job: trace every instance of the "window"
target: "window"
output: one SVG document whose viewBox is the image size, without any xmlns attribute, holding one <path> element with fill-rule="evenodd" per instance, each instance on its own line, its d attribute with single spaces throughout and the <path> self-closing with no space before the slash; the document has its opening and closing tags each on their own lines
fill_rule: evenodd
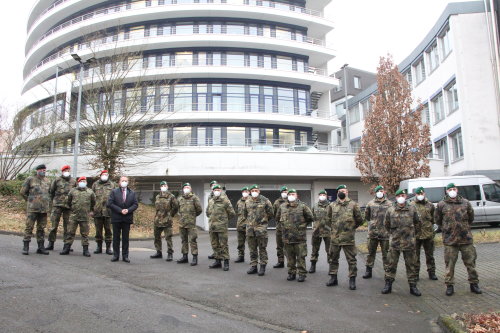
<svg viewBox="0 0 500 333">
<path fill-rule="evenodd" d="M 430 105 L 426 104 L 424 105 L 423 106 L 421 112 L 422 123 L 425 124 L 430 124 L 430 117 L 429 106 Z"/>
<path fill-rule="evenodd" d="M 359 122 L 360 120 L 359 104 L 356 105 L 349 109 L 349 123 L 352 124 Z"/>
<path fill-rule="evenodd" d="M 245 89 L 244 85 L 234 84 L 227 84 L 227 110 L 231 112 L 245 112 Z"/>
<path fill-rule="evenodd" d="M 450 32 L 449 27 L 445 29 L 440 36 L 440 41 L 441 45 L 442 55 L 443 60 L 446 58 L 451 51 L 452 49 L 450 39 Z"/>
<path fill-rule="evenodd" d="M 351 152 L 353 153 L 357 153 L 361 148 L 361 139 L 359 139 L 351 141 Z"/>
<path fill-rule="evenodd" d="M 500 186 L 496 184 L 486 184 L 482 185 L 486 201 L 500 202 Z"/>
<path fill-rule="evenodd" d="M 227 130 L 227 142 L 228 146 L 244 146 L 245 144 L 245 128 L 241 127 L 228 127 Z"/>
<path fill-rule="evenodd" d="M 371 111 L 371 104 L 369 99 L 368 99 L 364 101 L 360 104 L 362 105 L 363 119 L 366 119 Z"/>
<path fill-rule="evenodd" d="M 431 72 L 435 70 L 439 65 L 439 55 L 438 50 L 437 43 L 436 43 L 432 45 L 428 51 L 427 50 L 428 55 L 430 70 Z"/>
<path fill-rule="evenodd" d="M 432 104 L 434 116 L 434 124 L 438 123 L 439 122 L 444 119 L 445 115 L 444 112 L 443 97 L 442 93 L 440 93 L 433 99 L 431 100 Z"/>
<path fill-rule="evenodd" d="M 424 80 L 425 80 L 426 76 L 426 75 L 424 59 L 423 56 L 418 62 L 413 65 L 415 72 L 416 83 L 418 84 Z"/>
<path fill-rule="evenodd" d="M 448 113 L 451 113 L 459 108 L 458 93 L 456 83 L 454 80 L 452 83 L 445 88 L 446 96 L 448 107 Z"/>
<path fill-rule="evenodd" d="M 450 139 L 452 143 L 453 155 L 453 161 L 459 160 L 459 159 L 463 158 L 464 154 L 463 149 L 462 135 L 461 130 L 459 130 L 450 135 Z"/>
<path fill-rule="evenodd" d="M 361 78 L 357 76 L 354 76 L 354 88 L 357 89 L 361 89 Z"/>
<path fill-rule="evenodd" d="M 289 88 L 278 88 L 278 103 L 279 113 L 290 114 L 294 114 L 294 94 L 293 89 Z"/>
<path fill-rule="evenodd" d="M 479 185 L 472 185 L 468 186 L 457 186 L 459 195 L 470 201 L 476 201 L 481 200 L 480 189 Z"/>
<path fill-rule="evenodd" d="M 441 159 L 445 161 L 445 165 L 447 165 L 449 164 L 447 147 L 447 140 L 448 139 L 444 138 L 440 140 L 435 142 L 435 149 L 437 156 L 438 159 Z"/>
<path fill-rule="evenodd" d="M 409 70 L 405 73 L 403 74 L 411 88 L 413 87 L 412 76 L 412 74 L 411 69 Z"/>
</svg>

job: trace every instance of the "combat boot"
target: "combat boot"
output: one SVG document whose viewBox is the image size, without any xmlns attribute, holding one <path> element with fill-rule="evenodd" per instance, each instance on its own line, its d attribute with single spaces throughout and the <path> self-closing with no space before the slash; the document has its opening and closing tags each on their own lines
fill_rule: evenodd
<svg viewBox="0 0 500 333">
<path fill-rule="evenodd" d="M 284 263 L 283 261 L 279 261 L 278 263 L 273 266 L 273 268 L 284 268 Z"/>
<path fill-rule="evenodd" d="M 429 272 L 428 275 L 429 275 L 429 279 L 432 280 L 438 280 L 437 276 L 436 276 L 435 272 Z"/>
<path fill-rule="evenodd" d="M 393 281 L 391 280 L 385 280 L 385 285 L 381 292 L 383 294 L 388 294 L 392 292 L 392 285 Z"/>
<path fill-rule="evenodd" d="M 224 264 L 223 269 L 224 271 L 228 271 L 229 269 L 229 259 L 224 259 Z"/>
<path fill-rule="evenodd" d="M 83 248 L 83 256 L 88 257 L 92 256 L 91 255 L 89 251 L 88 250 L 88 245 L 84 245 Z"/>
<path fill-rule="evenodd" d="M 365 274 L 361 277 L 364 279 L 367 279 L 372 278 L 372 267 L 366 266 L 366 270 Z"/>
<path fill-rule="evenodd" d="M 208 256 L 208 259 L 212 260 L 215 259 L 215 254 L 212 254 Z"/>
<path fill-rule="evenodd" d="M 266 269 L 266 265 L 265 264 L 261 264 L 260 267 L 258 274 L 258 276 L 264 276 L 265 274 Z"/>
<path fill-rule="evenodd" d="M 258 270 L 257 272 L 257 266 L 251 266 L 249 270 L 248 269 L 247 274 L 257 274 Z"/>
<path fill-rule="evenodd" d="M 64 244 L 63 250 L 60 253 L 60 255 L 69 255 L 70 251 L 70 249 L 71 245 L 69 244 Z"/>
<path fill-rule="evenodd" d="M 209 264 L 209 268 L 213 269 L 217 268 L 221 268 L 222 267 L 221 262 L 221 260 L 219 259 L 215 259 L 215 260 L 210 266 Z"/>
<path fill-rule="evenodd" d="M 446 294 L 446 296 L 452 296 L 454 293 L 454 286 L 452 285 L 447 285 Z"/>
<path fill-rule="evenodd" d="M 182 258 L 178 259 L 177 262 L 179 264 L 188 263 L 188 257 L 187 252 L 186 254 L 182 254 Z"/>
<path fill-rule="evenodd" d="M 95 251 L 94 250 L 94 254 L 101 254 L 102 252 L 102 241 L 97 241 L 97 247 Z"/>
<path fill-rule="evenodd" d="M 334 274 L 330 275 L 330 279 L 326 284 L 326 286 L 330 287 L 331 286 L 337 286 L 338 284 L 337 275 L 332 275 Z"/>
<path fill-rule="evenodd" d="M 162 253 L 161 251 L 157 251 L 156 254 L 150 256 L 151 259 L 155 259 L 162 258 Z"/>
<path fill-rule="evenodd" d="M 167 253 L 167 257 L 166 260 L 167 262 L 171 262 L 173 260 L 173 256 L 172 253 Z"/>
<path fill-rule="evenodd" d="M 198 263 L 198 255 L 193 255 L 192 261 L 190 265 L 191 266 L 196 266 Z"/>
<path fill-rule="evenodd" d="M 470 283 L 470 288 L 471 292 L 475 293 L 476 294 L 482 294 L 482 292 L 480 288 L 477 283 L 472 283 L 471 285 Z"/>
<path fill-rule="evenodd" d="M 45 250 L 54 250 L 54 243 L 56 242 L 50 241 L 49 242 L 49 243 L 47 247 L 45 247 Z"/>
<path fill-rule="evenodd" d="M 296 279 L 296 274 L 289 274 L 287 278 L 287 281 L 292 281 Z"/>
<path fill-rule="evenodd" d="M 30 241 L 23 241 L 23 249 L 22 254 L 25 255 L 29 255 L 29 245 Z"/>
<path fill-rule="evenodd" d="M 237 259 L 233 262 L 238 263 L 242 263 L 246 260 L 244 260 L 244 256 L 238 256 L 238 259 Z"/>
<path fill-rule="evenodd" d="M 352 290 L 356 290 L 356 277 L 350 277 L 349 284 L 349 289 Z"/>
<path fill-rule="evenodd" d="M 36 253 L 41 254 L 48 255 L 49 253 L 46 249 L 45 251 L 44 242 L 45 241 L 38 241 L 38 248 L 36 252 Z"/>
<path fill-rule="evenodd" d="M 306 276 L 304 275 L 299 275 L 298 279 L 296 280 L 299 282 L 304 282 L 306 278 Z"/>
<path fill-rule="evenodd" d="M 111 249 L 111 241 L 106 241 L 106 252 L 104 252 L 108 255 L 113 255 L 113 251 Z"/>
<path fill-rule="evenodd" d="M 421 296 L 421 292 L 418 289 L 416 285 L 417 284 L 410 284 L 410 294 L 411 294 L 415 296 Z"/>
<path fill-rule="evenodd" d="M 315 273 L 316 269 L 316 261 L 311 261 L 311 266 L 309 270 L 309 273 Z"/>
</svg>

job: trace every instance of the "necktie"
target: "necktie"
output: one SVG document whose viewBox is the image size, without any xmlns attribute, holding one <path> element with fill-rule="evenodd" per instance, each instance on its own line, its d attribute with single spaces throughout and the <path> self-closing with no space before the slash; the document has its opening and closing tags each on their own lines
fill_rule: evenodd
<svg viewBox="0 0 500 333">
<path fill-rule="evenodd" d="M 125 204 L 126 198 L 126 189 L 123 189 L 122 191 L 122 195 L 123 201 Z"/>
</svg>

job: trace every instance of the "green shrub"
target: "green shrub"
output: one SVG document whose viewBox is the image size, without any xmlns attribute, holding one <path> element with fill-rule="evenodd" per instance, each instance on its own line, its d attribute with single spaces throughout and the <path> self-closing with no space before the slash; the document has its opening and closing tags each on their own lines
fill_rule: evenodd
<svg viewBox="0 0 500 333">
<path fill-rule="evenodd" d="M 24 181 L 18 180 L 12 180 L 10 181 L 0 181 L 0 194 L 5 196 L 18 195 L 19 195 L 23 182 Z"/>
</svg>

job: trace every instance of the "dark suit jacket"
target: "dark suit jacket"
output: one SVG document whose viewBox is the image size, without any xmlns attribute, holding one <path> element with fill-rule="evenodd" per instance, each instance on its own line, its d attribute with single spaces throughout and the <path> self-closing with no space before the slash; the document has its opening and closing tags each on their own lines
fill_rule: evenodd
<svg viewBox="0 0 500 333">
<path fill-rule="evenodd" d="M 118 188 L 112 191 L 108 199 L 107 206 L 111 211 L 111 223 L 126 223 L 133 224 L 133 215 L 134 211 L 138 208 L 138 202 L 136 198 L 135 192 L 127 188 L 127 193 L 126 200 L 127 201 L 123 202 L 122 189 Z M 124 215 L 120 212 L 124 209 L 128 209 L 128 214 Z"/>
</svg>

